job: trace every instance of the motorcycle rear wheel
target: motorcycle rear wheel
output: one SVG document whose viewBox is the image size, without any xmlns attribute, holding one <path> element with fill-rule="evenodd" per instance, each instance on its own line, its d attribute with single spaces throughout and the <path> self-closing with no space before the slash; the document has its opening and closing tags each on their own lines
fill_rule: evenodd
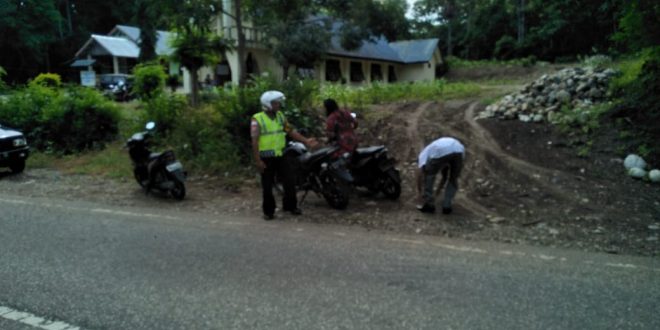
<svg viewBox="0 0 660 330">
<path fill-rule="evenodd" d="M 383 193 L 388 199 L 395 200 L 399 198 L 401 193 L 401 186 L 400 182 L 395 179 L 400 177 L 398 169 L 391 168 L 385 173 L 383 173 L 382 184 L 381 188 Z"/>
</svg>

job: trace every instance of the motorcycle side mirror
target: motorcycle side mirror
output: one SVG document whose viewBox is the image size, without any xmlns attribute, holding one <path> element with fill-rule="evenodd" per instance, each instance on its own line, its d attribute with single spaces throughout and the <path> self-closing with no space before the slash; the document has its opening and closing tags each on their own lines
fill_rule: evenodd
<svg viewBox="0 0 660 330">
<path fill-rule="evenodd" d="M 154 122 L 148 122 L 145 127 L 148 130 L 153 130 L 155 127 L 156 126 Z"/>
</svg>

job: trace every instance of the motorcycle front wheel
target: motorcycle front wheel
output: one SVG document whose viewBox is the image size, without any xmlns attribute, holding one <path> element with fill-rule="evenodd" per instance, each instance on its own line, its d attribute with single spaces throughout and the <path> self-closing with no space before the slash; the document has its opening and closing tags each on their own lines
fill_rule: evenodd
<svg viewBox="0 0 660 330">
<path fill-rule="evenodd" d="M 174 180 L 174 188 L 170 190 L 170 193 L 174 199 L 179 200 L 183 200 L 186 194 L 186 191 L 184 183 L 178 180 Z"/>
<path fill-rule="evenodd" d="M 134 169 L 134 177 L 139 185 L 143 188 L 147 188 L 146 187 L 148 183 L 148 175 L 146 172 L 146 168 L 141 168 L 139 167 Z"/>
<path fill-rule="evenodd" d="M 330 206 L 336 209 L 344 209 L 348 206 L 349 202 L 349 188 L 347 184 L 340 182 L 331 176 L 327 176 L 323 181 L 323 190 L 322 194 L 323 196 Z"/>
</svg>

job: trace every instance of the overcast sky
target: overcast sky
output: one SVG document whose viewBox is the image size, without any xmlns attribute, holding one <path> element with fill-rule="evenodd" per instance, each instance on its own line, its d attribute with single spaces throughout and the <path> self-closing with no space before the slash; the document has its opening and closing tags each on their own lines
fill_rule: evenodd
<svg viewBox="0 0 660 330">
<path fill-rule="evenodd" d="M 417 0 L 406 0 L 408 4 L 408 10 L 406 15 L 408 18 L 412 18 L 412 11 L 414 4 Z"/>
</svg>

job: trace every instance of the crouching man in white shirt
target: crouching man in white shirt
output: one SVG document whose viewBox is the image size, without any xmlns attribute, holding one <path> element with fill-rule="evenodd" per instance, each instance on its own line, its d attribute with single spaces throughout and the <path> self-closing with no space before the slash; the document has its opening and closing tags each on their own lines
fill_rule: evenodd
<svg viewBox="0 0 660 330">
<path fill-rule="evenodd" d="M 442 179 L 438 188 L 438 195 L 446 184 L 445 192 L 442 207 L 443 214 L 448 214 L 452 212 L 452 201 L 458 189 L 458 179 L 463 166 L 463 162 L 465 157 L 465 149 L 462 143 L 453 137 L 441 137 L 425 147 L 419 155 L 417 177 L 417 186 L 418 200 L 423 201 L 423 205 L 416 206 L 421 212 L 430 213 L 435 213 L 434 186 L 437 173 L 442 170 Z"/>
</svg>

